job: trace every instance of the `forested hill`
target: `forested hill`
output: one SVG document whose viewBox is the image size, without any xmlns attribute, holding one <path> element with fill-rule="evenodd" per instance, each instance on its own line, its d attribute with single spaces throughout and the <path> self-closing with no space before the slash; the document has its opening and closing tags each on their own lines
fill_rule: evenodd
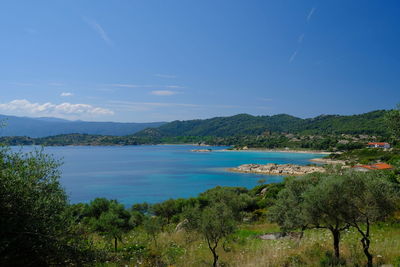
<svg viewBox="0 0 400 267">
<path fill-rule="evenodd" d="M 157 127 L 165 123 L 164 122 L 144 123 L 129 123 L 107 122 L 72 121 L 54 118 L 35 118 L 0 115 L 0 121 L 5 125 L 0 130 L 0 136 L 18 136 L 41 137 L 64 134 L 77 133 L 81 134 L 104 135 L 122 136 L 136 133 L 137 132 L 149 127 Z"/>
<path fill-rule="evenodd" d="M 384 122 L 384 116 L 387 111 L 383 110 L 378 110 L 362 114 L 346 116 L 340 115 L 321 115 L 314 118 L 304 119 L 299 118 L 285 114 L 269 116 L 254 116 L 246 114 L 241 114 L 229 117 L 219 117 L 202 120 L 174 121 L 155 128 L 149 128 L 134 134 L 137 136 L 155 138 L 181 136 L 215 136 L 222 137 L 244 135 L 259 135 L 271 132 L 309 134 L 357 134 L 386 135 L 388 130 Z"/>
</svg>

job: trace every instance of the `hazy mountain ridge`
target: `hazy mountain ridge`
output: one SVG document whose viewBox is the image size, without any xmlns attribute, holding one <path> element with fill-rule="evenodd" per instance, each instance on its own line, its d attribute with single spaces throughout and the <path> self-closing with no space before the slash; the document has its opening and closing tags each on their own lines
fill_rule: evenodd
<svg viewBox="0 0 400 267">
<path fill-rule="evenodd" d="M 101 122 L 73 121 L 66 120 L 55 118 L 35 118 L 0 115 L 0 120 L 6 125 L 0 129 L 0 136 L 20 136 L 39 137 L 43 137 L 55 135 L 77 133 L 81 134 L 104 135 L 110 135 L 119 136 L 130 135 L 149 127 L 158 127 L 166 122 L 138 123 Z"/>
</svg>

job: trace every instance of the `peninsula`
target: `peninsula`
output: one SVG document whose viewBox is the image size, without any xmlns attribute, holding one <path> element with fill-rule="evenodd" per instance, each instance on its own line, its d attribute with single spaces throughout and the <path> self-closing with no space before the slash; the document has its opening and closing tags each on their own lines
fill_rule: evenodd
<svg viewBox="0 0 400 267">
<path fill-rule="evenodd" d="M 235 168 L 229 168 L 228 170 L 233 172 L 252 173 L 271 175 L 303 175 L 316 172 L 325 172 L 325 168 L 318 166 L 305 166 L 290 164 L 280 164 L 270 163 L 265 165 L 261 164 L 247 164 L 241 165 Z"/>
</svg>

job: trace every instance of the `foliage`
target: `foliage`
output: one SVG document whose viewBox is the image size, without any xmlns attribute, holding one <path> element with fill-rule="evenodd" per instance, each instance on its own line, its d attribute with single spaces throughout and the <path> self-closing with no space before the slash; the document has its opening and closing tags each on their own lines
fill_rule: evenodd
<svg viewBox="0 0 400 267">
<path fill-rule="evenodd" d="M 219 117 L 203 120 L 175 121 L 151 130 L 147 130 L 137 133 L 138 136 L 146 136 L 151 135 L 155 137 L 190 136 L 217 136 L 222 137 L 252 135 L 262 135 L 268 133 L 276 132 L 318 134 L 334 133 L 345 134 L 378 134 L 380 135 L 388 133 L 385 128 L 383 117 L 387 111 L 379 110 L 363 114 L 350 116 L 328 115 L 323 115 L 309 119 L 301 119 L 286 114 L 282 114 L 271 116 L 253 116 L 246 114 L 241 114 L 229 117 Z"/>
<path fill-rule="evenodd" d="M 400 139 L 400 104 L 398 104 L 396 109 L 394 109 L 386 113 L 385 118 L 386 122 L 390 129 L 392 134 L 395 141 L 399 141 Z"/>
<path fill-rule="evenodd" d="M 66 195 L 59 183 L 59 163 L 47 155 L 39 151 L 26 154 L 12 152 L 5 148 L 1 148 L 0 154 L 0 264 L 4 266 L 17 265 L 34 265 L 38 266 L 61 265 L 74 262 L 82 262 L 91 257 L 90 245 L 74 233 L 74 222 L 68 212 L 68 204 Z"/>
<path fill-rule="evenodd" d="M 372 266 L 373 255 L 369 251 L 371 240 L 370 228 L 372 223 L 384 220 L 398 208 L 397 204 L 399 200 L 399 196 L 392 183 L 388 182 L 384 174 L 380 172 L 369 172 L 365 174 L 357 172 L 352 172 L 342 177 L 342 179 L 337 182 L 343 184 L 343 190 L 341 192 L 341 197 L 349 203 L 344 210 L 339 210 L 340 216 L 360 233 L 364 252 L 368 260 L 368 266 Z"/>
<path fill-rule="evenodd" d="M 288 177 L 285 182 L 285 188 L 279 192 L 277 201 L 276 201 L 274 206 L 269 209 L 268 217 L 272 222 L 276 222 L 284 231 L 301 228 L 302 229 L 306 229 L 309 223 L 304 216 L 304 193 L 319 182 L 321 178 L 321 174 L 311 174 L 306 176 L 300 177 Z"/>
<path fill-rule="evenodd" d="M 161 219 L 163 218 L 157 217 L 148 217 L 144 220 L 143 225 L 143 227 L 150 237 L 151 236 L 154 241 L 156 248 L 157 246 L 157 235 L 162 229 L 162 224 Z"/>
<path fill-rule="evenodd" d="M 349 151 L 339 154 L 329 154 L 329 158 L 337 160 L 345 160 L 350 162 L 354 164 L 358 163 L 359 164 L 370 164 L 380 162 L 386 162 L 390 164 L 396 165 L 400 165 L 400 150 L 397 148 L 387 151 L 383 149 L 375 148 L 364 148 L 362 149 L 358 149 Z"/>
<path fill-rule="evenodd" d="M 324 174 L 313 174 L 298 178 L 292 178 L 285 182 L 285 188 L 279 193 L 277 202 L 271 209 L 269 215 L 272 221 L 277 222 L 283 229 L 310 228 L 324 228 L 329 229 L 332 233 L 335 251 L 335 255 L 339 260 L 339 249 L 340 233 L 350 227 L 355 227 L 360 234 L 364 252 L 368 260 L 368 266 L 372 266 L 372 256 L 369 251 L 371 239 L 370 228 L 371 223 L 386 219 L 390 215 L 398 208 L 396 205 L 399 199 L 398 193 L 396 190 L 396 185 L 388 181 L 387 173 L 379 171 L 364 173 L 347 170 L 340 170 L 339 172 L 335 172 Z"/>
<path fill-rule="evenodd" d="M 207 242 L 208 247 L 213 255 L 213 267 L 217 266 L 219 257 L 217 253 L 217 248 L 222 238 L 226 237 L 234 232 L 236 228 L 236 223 L 234 214 L 228 205 L 222 202 L 218 201 L 207 207 L 203 209 L 198 208 L 194 208 L 188 211 L 186 217 L 189 222 L 185 225 L 188 229 L 197 231 L 197 232 L 201 233 Z"/>
<path fill-rule="evenodd" d="M 97 232 L 102 235 L 110 239 L 114 239 L 114 248 L 117 252 L 118 240 L 122 240 L 122 234 L 127 231 L 131 228 L 129 224 L 130 218 L 129 212 L 125 209 L 123 205 L 118 203 L 116 200 L 109 200 L 102 198 L 95 198 L 87 207 L 85 213 L 85 221 L 89 226 L 91 230 Z"/>
</svg>

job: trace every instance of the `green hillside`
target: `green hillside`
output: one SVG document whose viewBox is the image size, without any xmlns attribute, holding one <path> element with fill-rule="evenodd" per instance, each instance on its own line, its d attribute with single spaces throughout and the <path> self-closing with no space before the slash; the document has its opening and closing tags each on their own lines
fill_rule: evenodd
<svg viewBox="0 0 400 267">
<path fill-rule="evenodd" d="M 146 129 L 137 133 L 136 136 L 143 136 L 160 138 L 161 137 L 188 136 L 214 136 L 221 137 L 251 135 L 260 135 L 271 132 L 278 133 L 319 134 L 361 134 L 384 135 L 388 134 L 387 128 L 384 124 L 385 109 L 357 115 L 346 116 L 336 115 L 323 115 L 313 118 L 307 119 L 303 119 L 284 114 L 269 116 L 254 116 L 246 114 L 241 114 L 229 117 L 219 117 L 202 120 L 174 121 L 163 125 L 157 128 Z"/>
</svg>

